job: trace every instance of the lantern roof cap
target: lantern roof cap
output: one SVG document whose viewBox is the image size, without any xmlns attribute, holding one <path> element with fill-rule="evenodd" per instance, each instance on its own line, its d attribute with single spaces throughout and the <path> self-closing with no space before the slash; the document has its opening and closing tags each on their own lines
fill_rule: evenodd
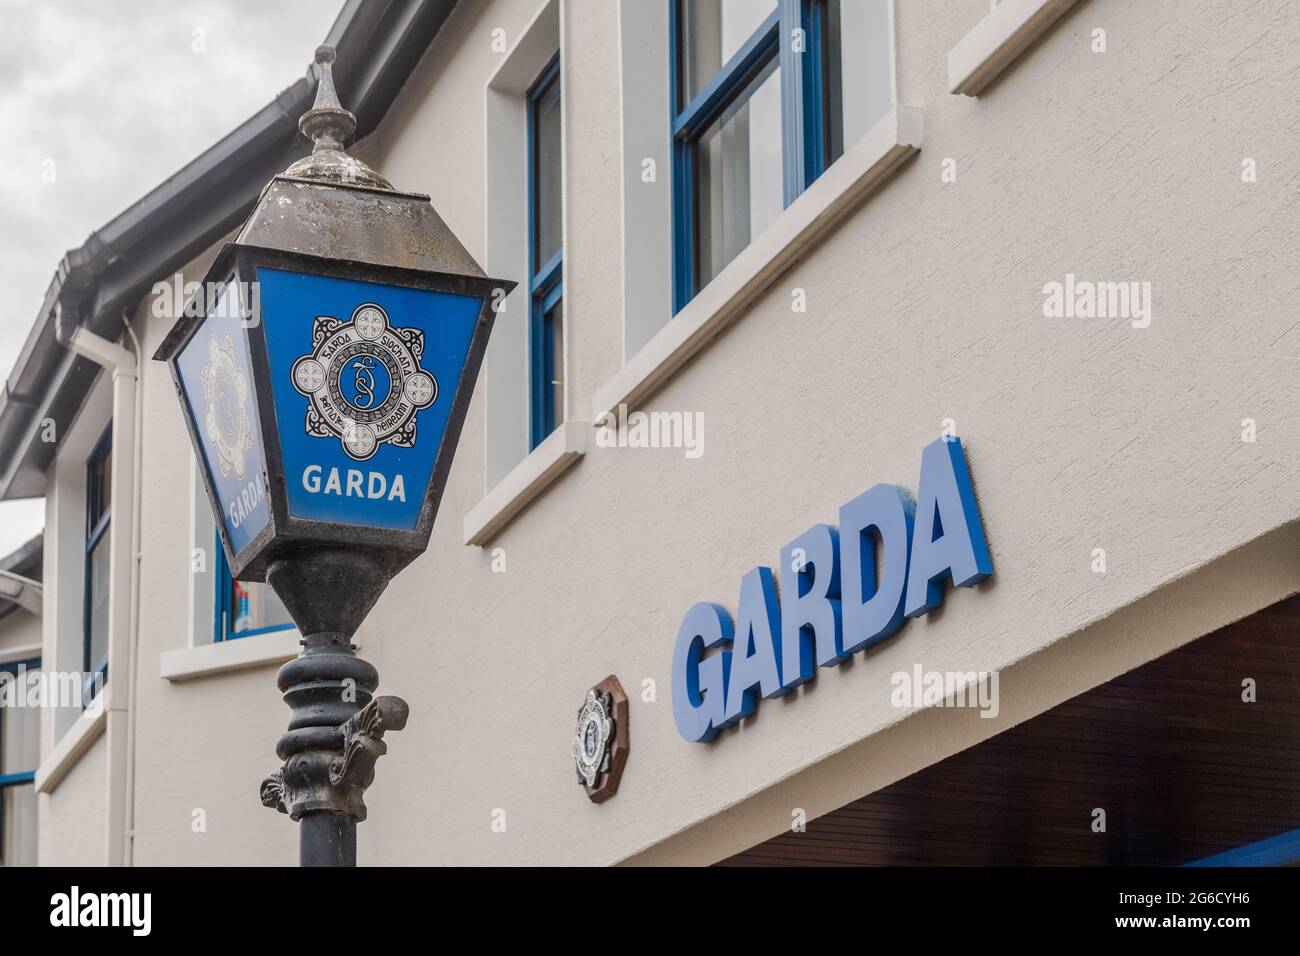
<svg viewBox="0 0 1300 956">
<path fill-rule="evenodd" d="M 484 278 L 485 273 L 433 207 L 427 195 L 401 192 L 388 188 L 364 187 L 340 188 L 329 182 L 291 176 L 285 173 L 268 182 L 254 210 L 235 239 L 235 244 L 378 266 L 391 266 L 425 272 Z"/>
<path fill-rule="evenodd" d="M 322 45 L 315 51 L 315 63 L 319 77 L 314 106 L 300 117 L 298 126 L 302 134 L 314 143 L 313 152 L 292 164 L 284 175 L 336 184 L 393 190 L 392 184 L 362 161 L 346 153 L 344 143 L 355 131 L 357 123 L 355 115 L 343 107 L 339 100 L 333 79 L 332 66 L 337 54 L 332 46 Z"/>
</svg>

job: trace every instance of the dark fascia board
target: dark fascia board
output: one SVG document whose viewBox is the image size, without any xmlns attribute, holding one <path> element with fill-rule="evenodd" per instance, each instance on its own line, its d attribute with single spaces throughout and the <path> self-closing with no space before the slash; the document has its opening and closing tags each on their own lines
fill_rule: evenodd
<svg viewBox="0 0 1300 956">
<path fill-rule="evenodd" d="M 0 397 L 0 500 L 43 496 L 45 475 L 57 444 L 41 440 L 44 422 L 52 420 L 56 435 L 62 435 L 79 410 L 101 369 L 92 363 L 73 355 L 62 344 L 79 325 L 114 341 L 123 335 L 123 314 L 134 310 L 156 281 L 166 279 L 238 226 L 250 213 L 264 185 L 310 147 L 297 130 L 297 119 L 312 105 L 318 74 L 316 66 L 243 124 L 67 253 L 59 264 L 36 319 Z M 341 98 L 357 116 L 356 140 L 373 132 L 456 4 L 456 0 L 348 0 L 324 41 L 336 47 L 335 76 Z"/>
</svg>

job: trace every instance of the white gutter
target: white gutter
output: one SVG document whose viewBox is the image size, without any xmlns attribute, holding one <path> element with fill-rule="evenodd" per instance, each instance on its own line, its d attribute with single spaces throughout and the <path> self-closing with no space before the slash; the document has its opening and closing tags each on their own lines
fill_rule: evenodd
<svg viewBox="0 0 1300 956">
<path fill-rule="evenodd" d="M 137 396 L 140 351 L 138 339 L 124 317 L 124 324 L 134 352 L 78 326 L 63 344 L 77 355 L 89 359 L 112 373 L 113 388 L 111 485 L 112 489 L 109 584 L 109 679 L 103 689 L 108 757 L 106 864 L 110 866 L 130 865 L 134 761 L 133 731 L 138 635 L 140 507 L 140 441 L 142 404 Z M 129 528 L 130 534 L 118 533 Z"/>
</svg>

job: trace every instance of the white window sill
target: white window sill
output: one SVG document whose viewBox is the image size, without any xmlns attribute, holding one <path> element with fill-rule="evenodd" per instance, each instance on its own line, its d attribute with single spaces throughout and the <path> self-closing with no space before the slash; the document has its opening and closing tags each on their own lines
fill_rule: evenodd
<svg viewBox="0 0 1300 956">
<path fill-rule="evenodd" d="M 180 682 L 233 671 L 279 664 L 296 657 L 300 650 L 301 637 L 297 629 L 287 629 L 215 643 L 190 647 L 163 653 L 160 658 L 160 677 L 173 682 Z"/>
<path fill-rule="evenodd" d="M 61 737 L 51 752 L 36 770 L 34 781 L 35 793 L 52 793 L 91 746 L 106 729 L 108 709 L 105 687 L 92 707 L 79 716 L 73 725 Z"/>
<path fill-rule="evenodd" d="M 1024 51 L 1075 4 L 1078 0 L 1002 0 L 947 54 L 950 93 L 977 96 Z"/>
<path fill-rule="evenodd" d="M 566 421 L 503 478 L 464 518 L 464 541 L 465 545 L 484 546 L 536 497 L 582 457 L 586 448 L 587 422 Z"/>
<path fill-rule="evenodd" d="M 762 293 L 808 249 L 920 148 L 923 133 L 922 112 L 915 107 L 897 106 L 884 117 L 787 208 L 616 373 L 593 393 L 592 422 L 601 422 L 621 404 L 636 405 L 658 389 Z"/>
</svg>

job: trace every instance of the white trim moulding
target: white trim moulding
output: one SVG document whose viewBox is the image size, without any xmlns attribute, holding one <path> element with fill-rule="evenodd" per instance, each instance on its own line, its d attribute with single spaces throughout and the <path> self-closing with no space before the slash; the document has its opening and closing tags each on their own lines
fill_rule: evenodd
<svg viewBox="0 0 1300 956">
<path fill-rule="evenodd" d="M 592 422 L 601 422 L 621 404 L 635 406 L 668 381 L 685 364 L 700 351 L 851 210 L 891 176 L 922 144 L 923 122 L 921 109 L 897 105 L 887 114 L 784 211 L 619 370 L 593 393 Z"/>
<path fill-rule="evenodd" d="M 42 645 L 38 643 L 20 645 L 0 650 L 0 663 L 8 663 L 19 662 L 42 657 Z"/>
<path fill-rule="evenodd" d="M 300 649 L 301 638 L 297 629 L 286 629 L 237 639 L 188 647 L 163 653 L 160 657 L 160 676 L 168 681 L 179 682 L 239 670 L 279 664 L 297 657 Z"/>
<path fill-rule="evenodd" d="M 108 709 L 105 693 L 101 691 L 99 700 L 92 703 L 98 709 L 93 717 L 83 713 L 63 735 L 35 772 L 34 789 L 36 793 L 52 793 L 107 727 Z"/>
<path fill-rule="evenodd" d="M 484 546 L 537 496 L 585 454 L 588 422 L 583 421 L 566 421 L 505 476 L 464 518 L 464 541 L 465 545 Z"/>
<path fill-rule="evenodd" d="M 949 91 L 954 94 L 977 96 L 1004 70 L 1079 0 L 1003 0 L 948 52 Z"/>
</svg>

